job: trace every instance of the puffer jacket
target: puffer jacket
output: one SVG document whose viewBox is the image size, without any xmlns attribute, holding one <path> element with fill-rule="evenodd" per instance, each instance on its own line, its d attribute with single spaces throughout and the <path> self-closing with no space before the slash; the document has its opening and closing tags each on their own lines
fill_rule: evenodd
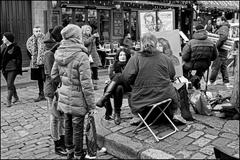
<svg viewBox="0 0 240 160">
<path fill-rule="evenodd" d="M 133 113 L 141 112 L 143 108 L 147 106 L 161 101 L 169 98 L 173 98 L 173 104 L 170 108 L 174 110 L 179 106 L 178 98 L 175 89 L 172 84 L 171 80 L 175 77 L 175 71 L 174 66 L 171 60 L 165 54 L 161 52 L 156 49 L 151 53 L 145 51 L 141 52 L 137 52 L 131 57 L 126 66 L 122 74 L 124 81 L 127 81 L 131 86 L 132 84 L 132 89 L 130 101 L 131 107 Z"/>
<path fill-rule="evenodd" d="M 189 62 L 193 64 L 193 68 L 191 69 L 207 68 L 211 65 L 211 61 L 215 60 L 217 58 L 218 54 L 218 52 L 215 45 L 212 41 L 208 39 L 207 32 L 207 31 L 203 29 L 195 32 L 192 39 L 184 46 L 182 53 L 182 58 L 184 62 Z"/>
<path fill-rule="evenodd" d="M 95 102 L 94 95 L 93 86 L 91 78 L 91 73 L 89 60 L 87 54 L 82 51 L 85 49 L 80 43 L 73 39 L 69 39 L 67 40 L 62 40 L 60 45 L 56 51 L 54 55 L 55 61 L 51 73 L 51 78 L 55 78 L 60 75 L 61 80 L 62 84 L 58 90 L 59 94 L 59 109 L 66 113 L 72 114 L 77 116 L 81 115 L 85 115 L 88 111 L 95 108 Z"/>
<path fill-rule="evenodd" d="M 219 35 L 220 36 L 217 42 L 216 41 L 216 46 L 218 50 L 219 54 L 219 57 L 226 58 L 227 58 L 228 52 L 228 51 L 221 48 L 223 46 L 224 42 L 226 42 L 228 38 L 230 25 L 228 22 L 224 22 L 221 26 L 217 28 L 217 29 L 214 33 Z"/>
<path fill-rule="evenodd" d="M 83 40 L 84 44 L 87 48 L 88 50 L 88 54 L 92 56 L 93 62 L 92 64 L 91 62 L 91 67 L 98 67 L 102 65 L 98 54 L 97 51 L 96 45 L 95 41 L 96 41 L 94 37 L 93 36 L 89 36 L 85 34 L 83 36 Z"/>
</svg>

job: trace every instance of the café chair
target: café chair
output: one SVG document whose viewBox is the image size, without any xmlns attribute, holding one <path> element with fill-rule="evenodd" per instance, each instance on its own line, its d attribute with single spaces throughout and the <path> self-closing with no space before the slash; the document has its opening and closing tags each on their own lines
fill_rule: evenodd
<svg viewBox="0 0 240 160">
<path fill-rule="evenodd" d="M 143 115 L 139 113 L 137 114 L 141 121 L 138 125 L 134 130 L 133 133 L 138 133 L 136 132 L 145 128 L 147 128 L 153 136 L 157 142 L 164 139 L 178 131 L 178 129 L 172 121 L 167 115 L 165 112 L 166 110 L 170 105 L 172 101 L 173 100 L 169 98 L 169 99 L 164 100 L 160 102 L 150 105 L 149 108 L 150 109 L 147 114 L 148 115 L 144 116 Z M 151 128 L 152 125 L 159 119 L 161 115 L 164 115 L 172 126 L 173 126 L 174 130 L 175 131 L 169 132 L 171 133 L 165 135 L 161 137 L 159 137 L 155 134 Z M 157 113 L 158 116 L 151 122 L 148 118 L 152 118 L 151 113 Z M 148 119 L 148 121 L 146 120 Z"/>
</svg>

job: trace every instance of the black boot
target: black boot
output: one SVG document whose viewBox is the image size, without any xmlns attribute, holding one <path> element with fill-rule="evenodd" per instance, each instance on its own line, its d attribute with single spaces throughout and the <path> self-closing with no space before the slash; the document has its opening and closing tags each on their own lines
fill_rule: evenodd
<svg viewBox="0 0 240 160">
<path fill-rule="evenodd" d="M 63 142 L 61 138 L 60 140 L 54 141 L 55 147 L 55 153 L 62 156 L 66 156 L 67 154 L 67 152 L 65 148 L 65 144 L 63 147 L 62 141 Z"/>
<path fill-rule="evenodd" d="M 104 102 L 109 98 L 110 98 L 111 94 L 114 89 L 116 85 L 116 82 L 115 81 L 111 81 L 109 85 L 108 85 L 106 90 L 104 94 L 96 104 L 96 106 L 103 108 L 102 107 L 104 106 Z"/>
<path fill-rule="evenodd" d="M 11 107 L 12 103 L 11 105 L 12 101 L 13 91 L 12 90 L 8 90 L 7 101 L 7 107 Z"/>
<path fill-rule="evenodd" d="M 119 125 L 121 122 L 120 113 L 115 113 L 114 116 L 114 121 L 116 125 Z"/>
<path fill-rule="evenodd" d="M 38 98 L 34 100 L 34 102 L 38 102 L 44 100 L 46 100 L 44 94 L 44 92 L 40 92 L 39 95 L 39 97 Z"/>
<path fill-rule="evenodd" d="M 111 120 L 112 119 L 111 114 L 112 116 L 112 107 L 110 99 L 107 99 L 104 104 L 105 108 L 106 108 L 105 117 L 106 120 Z"/>
<path fill-rule="evenodd" d="M 16 88 L 14 88 L 13 97 L 13 102 L 11 103 L 15 103 L 19 101 L 19 98 L 16 91 Z"/>
</svg>

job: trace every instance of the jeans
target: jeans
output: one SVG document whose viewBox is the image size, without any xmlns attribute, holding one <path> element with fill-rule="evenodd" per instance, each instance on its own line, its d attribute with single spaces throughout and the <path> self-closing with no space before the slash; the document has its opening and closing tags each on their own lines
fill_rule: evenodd
<svg viewBox="0 0 240 160">
<path fill-rule="evenodd" d="M 55 141 L 59 140 L 61 135 L 64 135 L 64 116 L 63 116 L 64 114 L 59 112 L 57 109 L 57 100 L 55 96 L 52 100 L 52 98 L 47 97 L 48 110 L 50 119 L 50 129 L 51 135 L 54 141 Z"/>
<path fill-rule="evenodd" d="M 74 150 L 74 155 L 77 156 L 81 156 L 84 154 L 83 147 L 83 139 L 84 133 L 83 135 L 84 127 L 84 116 L 75 116 L 71 114 L 64 114 L 65 122 L 65 141 L 66 149 L 69 151 Z"/>
<path fill-rule="evenodd" d="M 41 80 L 38 80 L 39 94 L 40 96 L 44 96 L 44 80 L 40 79 Z"/>
<path fill-rule="evenodd" d="M 212 66 L 212 71 L 210 77 L 210 81 L 211 83 L 215 82 L 219 71 L 219 69 L 222 74 L 223 82 L 225 83 L 229 83 L 228 71 L 227 70 L 227 58 L 218 57 L 213 63 Z"/>
<path fill-rule="evenodd" d="M 3 72 L 3 75 L 7 83 L 8 92 L 8 96 L 7 98 L 10 102 L 12 98 L 13 95 L 16 99 L 17 95 L 16 89 L 14 83 L 14 82 L 16 78 L 17 74 L 17 71 L 8 71 L 6 72 L 7 71 Z"/>
</svg>

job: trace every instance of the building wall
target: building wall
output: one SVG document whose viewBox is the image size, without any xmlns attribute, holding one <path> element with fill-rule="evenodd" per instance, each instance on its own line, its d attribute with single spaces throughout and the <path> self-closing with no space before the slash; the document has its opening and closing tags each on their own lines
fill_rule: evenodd
<svg viewBox="0 0 240 160">
<path fill-rule="evenodd" d="M 33 27 L 37 25 L 40 26 L 42 31 L 45 32 L 46 25 L 47 21 L 44 19 L 46 19 L 46 15 L 43 13 L 46 12 L 48 10 L 49 2 L 52 2 L 50 1 L 32 1 L 32 25 Z"/>
</svg>

